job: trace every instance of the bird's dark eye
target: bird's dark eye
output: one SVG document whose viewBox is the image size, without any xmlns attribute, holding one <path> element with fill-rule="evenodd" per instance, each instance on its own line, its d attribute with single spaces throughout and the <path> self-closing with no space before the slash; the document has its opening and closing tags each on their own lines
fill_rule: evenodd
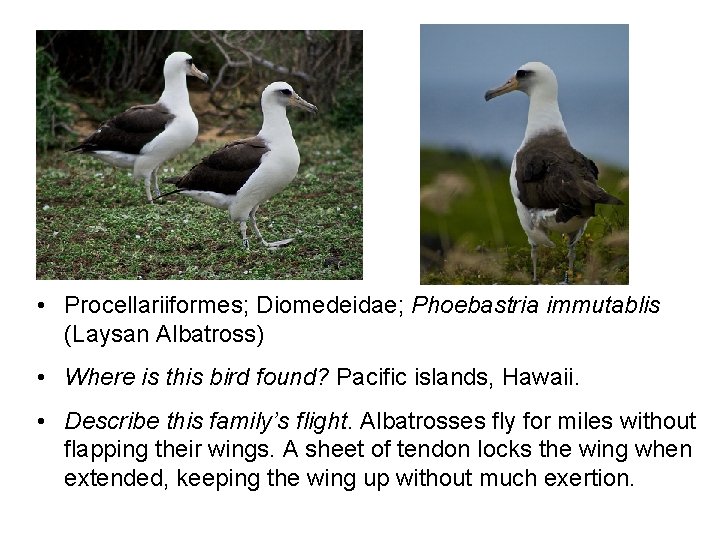
<svg viewBox="0 0 720 540">
<path fill-rule="evenodd" d="M 530 72 L 525 70 L 517 70 L 516 74 L 516 78 L 519 79 L 525 78 Z"/>
<path fill-rule="evenodd" d="M 187 60 L 186 58 L 186 62 L 188 65 L 192 65 L 193 64 L 193 60 L 192 58 L 188 58 Z"/>
<path fill-rule="evenodd" d="M 281 89 L 280 92 L 287 96 L 289 96 L 293 93 L 292 92 L 291 90 L 286 88 L 287 89 Z"/>
</svg>

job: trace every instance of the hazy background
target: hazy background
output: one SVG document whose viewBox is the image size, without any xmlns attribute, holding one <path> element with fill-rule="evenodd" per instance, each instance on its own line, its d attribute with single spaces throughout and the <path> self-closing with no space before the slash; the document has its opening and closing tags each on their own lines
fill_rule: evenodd
<svg viewBox="0 0 720 540">
<path fill-rule="evenodd" d="M 628 25 L 421 25 L 421 145 L 466 150 L 483 155 L 499 155 L 509 162 L 523 138 L 527 117 L 528 97 L 520 92 L 512 92 L 486 103 L 484 99 L 485 90 L 502 85 L 525 61 L 542 61 L 552 68 L 559 80 L 559 104 L 571 141 L 576 148 L 592 159 L 624 167 L 628 166 Z"/>
</svg>

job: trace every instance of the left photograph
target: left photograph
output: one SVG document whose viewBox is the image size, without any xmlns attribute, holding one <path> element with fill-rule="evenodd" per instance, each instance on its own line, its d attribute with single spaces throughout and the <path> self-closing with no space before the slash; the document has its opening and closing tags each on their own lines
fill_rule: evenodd
<svg viewBox="0 0 720 540">
<path fill-rule="evenodd" d="M 41 31 L 36 32 L 36 279 L 230 280 L 253 279 L 291 280 L 362 279 L 363 241 L 362 137 L 363 127 L 363 31 Z"/>
</svg>

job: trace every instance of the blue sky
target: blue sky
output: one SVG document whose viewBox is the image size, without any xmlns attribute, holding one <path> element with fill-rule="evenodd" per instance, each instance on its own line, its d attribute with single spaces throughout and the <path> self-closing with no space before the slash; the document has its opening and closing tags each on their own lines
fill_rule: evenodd
<svg viewBox="0 0 720 540">
<path fill-rule="evenodd" d="M 598 79 L 628 82 L 628 45 L 629 34 L 627 25 L 422 25 L 421 30 L 421 80 L 425 82 L 483 80 L 507 77 L 518 67 L 526 62 L 538 60 L 551 66 L 560 80 L 571 82 L 576 81 L 588 82 Z"/>
</svg>

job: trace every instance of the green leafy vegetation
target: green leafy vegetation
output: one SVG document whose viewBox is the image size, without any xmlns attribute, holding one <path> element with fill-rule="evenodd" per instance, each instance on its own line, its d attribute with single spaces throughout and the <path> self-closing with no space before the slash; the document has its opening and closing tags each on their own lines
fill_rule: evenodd
<svg viewBox="0 0 720 540">
<path fill-rule="evenodd" d="M 48 53 L 41 48 L 36 48 L 36 147 L 40 152 L 63 144 L 69 129 L 68 125 L 72 122 L 72 115 L 69 108 L 63 99 L 62 94 L 66 87 L 65 83 L 61 78 Z"/>
<path fill-rule="evenodd" d="M 356 78 L 347 81 L 338 88 L 335 106 L 331 109 L 329 120 L 334 127 L 341 129 L 353 129 L 363 124 L 363 89 L 362 72 Z"/>
<path fill-rule="evenodd" d="M 91 157 L 51 151 L 37 160 L 37 252 L 36 273 L 40 279 L 362 279 L 362 130 L 349 133 L 319 127 L 292 119 L 302 159 L 298 177 L 283 191 L 262 205 L 257 215 L 258 226 L 268 242 L 294 236 L 294 242 L 277 250 L 267 250 L 251 235 L 249 251 L 243 248 L 238 225 L 229 221 L 229 213 L 177 195 L 170 196 L 165 204 L 147 204 L 140 181 L 133 179 L 128 170 L 115 168 Z M 160 178 L 180 175 L 222 143 L 213 142 L 196 145 L 161 168 Z"/>
<path fill-rule="evenodd" d="M 509 185 L 509 167 L 499 159 L 487 158 L 483 159 L 461 152 L 432 149 L 421 149 L 421 284 L 529 284 L 532 280 L 532 268 L 527 238 L 519 223 Z M 629 279 L 628 234 L 629 183 L 627 171 L 600 164 L 600 184 L 609 192 L 625 202 L 624 206 L 597 206 L 597 216 L 590 220 L 586 232 L 578 244 L 573 283 L 627 284 Z M 538 276 L 541 283 L 557 283 L 561 281 L 567 268 L 567 247 L 565 238 L 554 234 L 555 247 L 539 249 Z"/>
</svg>

